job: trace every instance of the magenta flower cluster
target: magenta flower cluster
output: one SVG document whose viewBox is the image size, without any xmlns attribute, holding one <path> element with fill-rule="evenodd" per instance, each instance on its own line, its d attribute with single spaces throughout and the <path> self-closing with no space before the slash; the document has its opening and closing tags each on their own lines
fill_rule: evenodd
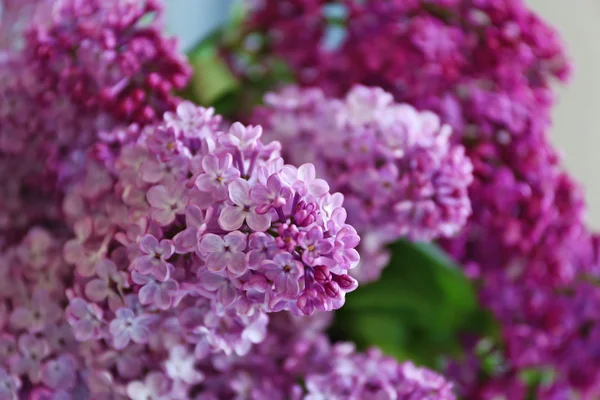
<svg viewBox="0 0 600 400">
<path fill-rule="evenodd" d="M 450 144 L 451 127 L 441 124 L 437 116 L 429 112 L 420 112 L 410 105 L 394 103 L 392 95 L 378 88 L 355 86 L 342 100 L 329 99 L 318 89 L 300 89 L 293 87 L 266 96 L 266 107 L 258 110 L 254 118 L 265 126 L 268 137 L 281 141 L 287 158 L 297 163 L 308 161 L 313 162 L 335 189 L 344 194 L 336 200 L 340 205 L 343 199 L 350 221 L 359 231 L 364 240 L 360 252 L 366 257 L 355 274 L 360 280 L 367 281 L 377 279 L 382 268 L 387 265 L 385 245 L 404 237 L 414 240 L 427 240 L 455 235 L 465 223 L 471 211 L 467 189 L 472 180 L 472 166 L 462 146 Z"/>
<path fill-rule="evenodd" d="M 117 121 L 146 123 L 160 118 L 163 113 L 174 108 L 179 99 L 171 94 L 173 89 L 184 89 L 192 70 L 187 64 L 183 56 L 177 52 L 176 40 L 163 37 L 162 4 L 156 0 L 129 1 L 113 0 L 65 0 L 55 3 L 47 19 L 31 26 L 26 32 L 25 52 L 32 65 L 38 69 L 39 79 L 48 85 L 48 92 L 63 94 L 82 109 L 107 114 Z"/>
<path fill-rule="evenodd" d="M 598 334 L 597 302 L 598 294 L 598 241 L 595 234 L 587 232 L 584 222 L 585 206 L 581 189 L 561 168 L 560 159 L 547 138 L 553 101 L 552 80 L 566 81 L 571 68 L 558 34 L 520 1 L 456 0 L 400 1 L 371 0 L 319 1 L 268 2 L 258 2 L 244 28 L 253 35 L 263 35 L 262 48 L 243 50 L 256 52 L 266 60 L 279 59 L 287 62 L 300 85 L 317 87 L 332 95 L 343 97 L 357 84 L 379 86 L 391 93 L 396 101 L 409 103 L 420 110 L 432 110 L 453 128 L 451 142 L 462 144 L 473 165 L 474 182 L 468 187 L 474 210 L 461 236 L 439 242 L 464 268 L 465 273 L 477 282 L 482 303 L 491 309 L 501 326 L 501 343 L 490 346 L 490 340 L 467 340 L 474 356 L 454 373 L 465 398 L 526 398 L 529 389 L 523 377 L 532 371 L 546 371 L 553 378 L 533 389 L 537 397 L 556 399 L 597 396 L 600 391 L 600 360 L 594 341 Z M 233 68 L 242 75 L 249 72 L 239 58 L 243 52 L 234 52 L 230 59 Z M 492 373 L 482 358 L 500 360 Z M 364 235 L 363 244 L 370 240 Z"/>
</svg>

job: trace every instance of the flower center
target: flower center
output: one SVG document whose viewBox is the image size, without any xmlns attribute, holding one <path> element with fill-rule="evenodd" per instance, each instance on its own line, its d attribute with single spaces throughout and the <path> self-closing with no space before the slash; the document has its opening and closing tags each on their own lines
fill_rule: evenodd
<svg viewBox="0 0 600 400">
<path fill-rule="evenodd" d="M 308 247 L 308 251 L 312 252 L 312 251 L 316 250 L 315 249 L 314 245 L 309 245 Z"/>
<path fill-rule="evenodd" d="M 289 273 L 292 269 L 291 266 L 287 265 L 286 264 L 283 268 L 283 270 L 285 273 Z"/>
</svg>

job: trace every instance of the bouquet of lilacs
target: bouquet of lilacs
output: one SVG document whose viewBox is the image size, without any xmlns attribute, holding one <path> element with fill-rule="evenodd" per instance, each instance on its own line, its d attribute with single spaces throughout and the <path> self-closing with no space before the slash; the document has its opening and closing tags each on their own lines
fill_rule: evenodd
<svg viewBox="0 0 600 400">
<path fill-rule="evenodd" d="M 287 88 L 267 96 L 265 106 L 256 109 L 250 125 L 223 118 L 209 104 L 197 105 L 178 95 L 187 85 L 193 70 L 173 39 L 163 34 L 163 5 L 157 0 L 3 0 L 0 31 L 0 399 L 455 399 L 456 386 L 442 375 L 408 360 L 399 360 L 374 347 L 365 348 L 327 335 L 334 315 L 357 292 L 358 283 L 376 280 L 390 256 L 384 246 L 399 239 L 421 240 L 446 239 L 458 234 L 472 212 L 468 188 L 473 180 L 473 165 L 464 146 L 452 139 L 451 128 L 435 115 L 395 101 L 393 95 L 379 88 L 355 85 L 344 99 L 336 99 L 320 89 Z"/>
</svg>

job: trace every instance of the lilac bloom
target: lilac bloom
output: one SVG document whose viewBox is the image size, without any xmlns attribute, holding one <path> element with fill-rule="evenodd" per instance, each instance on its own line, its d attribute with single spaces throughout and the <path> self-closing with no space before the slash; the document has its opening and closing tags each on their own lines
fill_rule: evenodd
<svg viewBox="0 0 600 400">
<path fill-rule="evenodd" d="M 42 375 L 41 364 L 44 358 L 48 356 L 50 348 L 47 342 L 42 338 L 38 338 L 30 334 L 22 334 L 18 340 L 18 344 L 19 354 L 14 356 L 9 362 L 11 371 L 12 372 L 17 375 L 26 375 L 32 383 L 36 384 L 41 381 Z"/>
<path fill-rule="evenodd" d="M 267 180 L 266 185 L 258 184 L 254 187 L 252 189 L 250 193 L 251 199 L 258 205 L 256 209 L 258 213 L 264 214 L 268 212 L 271 207 L 276 209 L 284 206 L 292 198 L 292 192 L 288 187 L 284 186 L 282 180 L 277 174 L 272 174 Z"/>
<path fill-rule="evenodd" d="M 352 268 L 357 265 L 358 261 L 361 259 L 354 247 L 358 246 L 360 239 L 355 230 L 351 226 L 347 225 L 340 229 L 335 238 L 333 254 L 334 259 L 337 263 L 335 269 L 331 269 L 331 273 L 343 273 L 348 269 Z"/>
<path fill-rule="evenodd" d="M 73 298 L 70 302 L 66 310 L 66 319 L 73 328 L 73 333 L 76 339 L 76 340 L 84 342 L 100 337 L 103 324 L 102 311 L 96 304 L 89 304 L 80 298 Z"/>
<path fill-rule="evenodd" d="M 255 204 L 250 198 L 250 186 L 248 182 L 242 179 L 238 178 L 229 185 L 229 197 L 234 205 L 226 206 L 221 212 L 219 219 L 219 223 L 222 229 L 229 231 L 234 231 L 240 229 L 245 221 L 249 227 L 255 231 L 266 231 L 269 227 L 271 222 L 271 218 L 270 214 L 261 214 L 257 212 Z"/>
<path fill-rule="evenodd" d="M 168 188 L 166 186 L 160 185 L 154 186 L 149 189 L 146 196 L 148 203 L 152 206 L 150 211 L 152 219 L 162 226 L 166 226 L 172 223 L 177 215 L 183 214 L 187 201 L 186 189 L 184 185 L 179 185 L 175 184 Z"/>
<path fill-rule="evenodd" d="M 140 169 L 141 174 L 141 178 L 145 183 L 155 184 L 162 181 L 180 181 L 187 177 L 188 169 L 188 159 L 184 156 L 177 155 L 165 162 L 161 161 L 156 158 L 148 158 L 142 165 Z"/>
<path fill-rule="evenodd" d="M 165 400 L 169 399 L 170 383 L 169 379 L 165 377 L 163 373 L 154 371 L 148 374 L 143 382 L 137 381 L 130 382 L 127 386 L 127 395 L 133 400 Z"/>
<path fill-rule="evenodd" d="M 168 377 L 174 380 L 180 380 L 187 384 L 191 385 L 202 381 L 204 377 L 202 373 L 196 368 L 197 360 L 193 352 L 190 352 L 184 345 L 178 345 L 171 349 L 168 360 L 165 363 L 165 369 Z"/>
<path fill-rule="evenodd" d="M 0 399 L 5 400 L 19 400 L 18 391 L 20 389 L 21 383 L 17 378 L 10 375 L 4 368 L 0 367 Z"/>
<path fill-rule="evenodd" d="M 133 261 L 134 268 L 142 274 L 151 274 L 157 279 L 161 281 L 166 281 L 169 277 L 172 265 L 166 261 L 174 254 L 174 247 L 171 241 L 164 239 L 159 242 L 153 235 L 146 235 L 140 240 L 139 247 L 142 255 Z"/>
<path fill-rule="evenodd" d="M 38 332 L 42 331 L 49 325 L 57 322 L 61 319 L 62 313 L 60 305 L 44 290 L 38 290 L 34 292 L 33 297 L 28 304 L 15 308 L 12 312 L 9 319 L 11 326 L 16 329 L 24 329 L 30 332 Z"/>
<path fill-rule="evenodd" d="M 134 312 L 128 308 L 121 308 L 115 312 L 116 318 L 111 321 L 109 329 L 112 336 L 115 349 L 120 350 L 125 348 L 132 341 L 139 344 L 143 344 L 148 342 L 150 338 L 150 334 L 149 325 L 154 321 L 154 316 L 146 315 L 136 316 Z"/>
<path fill-rule="evenodd" d="M 329 186 L 325 180 L 316 178 L 316 171 L 314 165 L 310 163 L 306 163 L 297 168 L 290 165 L 286 165 L 281 172 L 282 181 L 291 186 L 302 195 L 310 194 L 311 196 L 318 197 L 325 194 L 329 191 Z"/>
<path fill-rule="evenodd" d="M 162 310 L 166 310 L 170 308 L 177 293 L 179 286 L 176 280 L 170 279 L 163 282 L 158 281 L 152 275 L 144 275 L 136 271 L 132 271 L 132 279 L 134 283 L 142 286 L 138 293 L 139 302 L 143 305 L 149 305 L 151 304 Z"/>
<path fill-rule="evenodd" d="M 322 228 L 318 226 L 314 226 L 307 234 L 303 232 L 299 235 L 298 244 L 303 248 L 302 257 L 303 262 L 310 266 L 314 266 L 320 256 L 330 253 L 333 248 L 333 244 L 329 240 L 323 239 L 323 233 Z"/>
<path fill-rule="evenodd" d="M 231 279 L 209 272 L 211 271 L 204 270 L 198 274 L 198 285 L 203 289 L 207 290 L 207 291 L 216 293 L 216 300 L 224 307 L 228 307 L 234 303 L 238 296 L 238 292 Z"/>
<path fill-rule="evenodd" d="M 176 234 L 173 239 L 173 243 L 175 248 L 175 252 L 182 254 L 188 253 L 193 251 L 197 248 L 200 236 L 207 228 L 206 221 L 210 220 L 212 216 L 212 209 L 207 210 L 206 219 L 204 216 L 201 209 L 195 205 L 188 205 L 185 210 L 186 224 L 186 229 Z"/>
<path fill-rule="evenodd" d="M 245 257 L 244 251 L 246 247 L 247 240 L 246 235 L 237 231 L 228 233 L 224 238 L 211 233 L 204 235 L 199 245 L 199 249 L 202 253 L 207 254 L 205 260 L 207 269 L 212 272 L 219 272 L 225 269 L 234 276 L 241 276 L 246 272 Z"/>
<path fill-rule="evenodd" d="M 121 289 L 129 287 L 127 280 L 127 274 L 122 271 L 118 271 L 116 266 L 111 260 L 103 259 L 97 263 L 95 268 L 98 279 L 94 279 L 88 282 L 84 288 L 84 292 L 88 299 L 94 302 L 98 303 L 107 299 L 110 311 L 114 311 L 124 305 L 120 293 Z"/>
<path fill-rule="evenodd" d="M 77 376 L 77 365 L 75 359 L 70 355 L 63 355 L 55 359 L 49 361 L 44 364 L 42 368 L 42 382 L 49 387 L 56 390 L 69 390 L 75 387 Z"/>
<path fill-rule="evenodd" d="M 224 145 L 234 147 L 242 151 L 249 149 L 253 149 L 262 134 L 262 126 L 246 126 L 236 121 L 230 128 L 228 133 L 219 137 L 219 142 Z"/>
<path fill-rule="evenodd" d="M 221 121 L 221 117 L 214 113 L 214 108 L 207 108 L 199 107 L 189 101 L 184 101 L 178 105 L 175 113 L 171 112 L 165 112 L 164 119 L 168 127 L 174 128 L 177 133 L 183 134 L 183 136 L 193 138 L 200 137 L 204 137 L 211 134 L 213 130 L 217 128 Z"/>
<path fill-rule="evenodd" d="M 255 270 L 260 267 L 260 263 L 268 257 L 272 255 L 271 253 L 277 248 L 274 237 L 261 232 L 255 232 L 250 235 L 248 243 L 250 251 L 246 255 L 246 261 L 249 269 Z"/>
<path fill-rule="evenodd" d="M 303 272 L 303 268 L 302 263 L 294 259 L 294 258 L 290 253 L 284 252 L 280 252 L 274 256 L 273 260 L 266 260 L 262 262 L 261 266 L 265 271 L 266 278 L 274 282 L 275 290 L 279 295 L 292 298 L 298 294 L 299 290 L 299 285 L 298 281 Z"/>
<path fill-rule="evenodd" d="M 227 185 L 235 179 L 240 177 L 240 172 L 236 168 L 232 167 L 233 159 L 230 153 L 220 157 L 210 154 L 202 158 L 202 167 L 204 172 L 198 175 L 195 181 L 195 185 L 200 191 L 212 193 L 214 201 L 224 201 L 228 196 L 228 189 Z"/>
</svg>

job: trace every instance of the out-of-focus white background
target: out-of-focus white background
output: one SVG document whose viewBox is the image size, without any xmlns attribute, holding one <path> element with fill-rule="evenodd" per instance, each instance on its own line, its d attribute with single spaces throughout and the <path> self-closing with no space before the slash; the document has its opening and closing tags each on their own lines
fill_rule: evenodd
<svg viewBox="0 0 600 400">
<path fill-rule="evenodd" d="M 554 127 L 551 133 L 553 141 L 563 154 L 565 166 L 584 186 L 589 207 L 588 223 L 595 228 L 600 228 L 600 180 L 597 175 L 600 170 L 600 134 L 595 124 L 600 118 L 600 41 L 600 0 L 528 0 L 528 4 L 561 32 L 575 64 L 575 75 L 569 87 L 559 89 L 559 102 L 554 111 Z M 232 0 L 168 0 L 168 29 L 180 37 L 185 48 L 189 47 L 201 37 L 215 28 L 226 19 Z"/>
</svg>

